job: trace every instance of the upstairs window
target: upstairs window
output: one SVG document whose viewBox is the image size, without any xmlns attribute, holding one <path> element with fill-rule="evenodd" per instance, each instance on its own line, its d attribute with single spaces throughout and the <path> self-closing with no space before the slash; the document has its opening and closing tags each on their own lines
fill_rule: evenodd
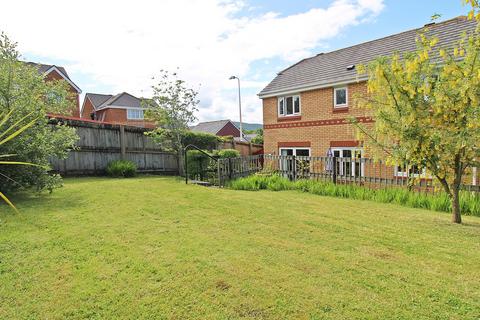
<svg viewBox="0 0 480 320">
<path fill-rule="evenodd" d="M 347 87 L 337 87 L 339 88 L 334 88 L 334 107 L 337 108 L 343 108 L 347 107 L 348 101 L 348 91 Z"/>
<path fill-rule="evenodd" d="M 144 118 L 144 113 L 142 109 L 127 109 L 127 119 L 132 120 L 143 120 Z"/>
<path fill-rule="evenodd" d="M 284 116 L 299 115 L 300 113 L 300 96 L 298 95 L 292 95 L 294 96 L 290 96 L 280 97 L 278 99 L 278 112 L 279 116 Z"/>
</svg>

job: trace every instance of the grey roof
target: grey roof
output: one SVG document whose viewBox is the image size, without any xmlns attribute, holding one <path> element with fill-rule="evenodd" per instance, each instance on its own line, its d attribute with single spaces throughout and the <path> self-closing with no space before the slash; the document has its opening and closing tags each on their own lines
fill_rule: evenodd
<svg viewBox="0 0 480 320">
<path fill-rule="evenodd" d="M 319 54 L 313 57 L 304 59 L 282 71 L 259 93 L 259 97 L 285 92 L 305 89 L 318 86 L 326 86 L 330 84 L 355 81 L 357 77 L 356 69 L 347 70 L 347 66 L 365 64 L 380 56 L 390 56 L 396 52 L 402 53 L 414 51 L 416 47 L 416 38 L 418 33 L 425 28 L 422 27 L 367 42 L 327 53 Z M 476 21 L 468 20 L 463 16 L 439 23 L 429 24 L 427 35 L 439 38 L 438 47 L 451 48 L 460 39 L 463 31 L 474 32 L 476 25 Z"/>
<path fill-rule="evenodd" d="M 216 135 L 222 128 L 230 122 L 232 122 L 229 120 L 215 120 L 217 121 L 201 122 L 197 124 L 197 125 L 190 128 L 192 131 L 208 133 Z"/>
<path fill-rule="evenodd" d="M 86 99 L 88 98 L 91 102 L 93 105 L 95 109 L 99 107 L 101 105 L 106 101 L 112 97 L 114 97 L 111 95 L 90 93 L 86 93 L 85 98 Z"/>
<path fill-rule="evenodd" d="M 59 66 L 55 65 L 44 64 L 32 62 L 26 62 L 28 65 L 36 67 L 41 74 L 45 73 L 47 71 L 51 68 L 55 66 L 63 75 L 64 76 L 70 80 L 71 80 L 69 76 L 64 67 Z"/>
<path fill-rule="evenodd" d="M 37 68 L 39 74 L 44 74 L 53 67 L 55 67 L 61 74 L 66 80 L 68 82 L 80 93 L 81 93 L 81 89 L 73 82 L 66 71 L 64 67 L 58 66 L 56 65 L 44 64 L 33 62 L 23 62 L 30 66 Z"/>
<path fill-rule="evenodd" d="M 97 108 L 98 109 L 103 109 L 112 106 L 130 108 L 141 108 L 143 107 L 142 102 L 143 98 L 138 98 L 128 93 L 124 92 L 114 95 L 109 95 L 107 99 L 102 102 Z M 107 97 L 107 95 L 103 96 Z"/>
</svg>

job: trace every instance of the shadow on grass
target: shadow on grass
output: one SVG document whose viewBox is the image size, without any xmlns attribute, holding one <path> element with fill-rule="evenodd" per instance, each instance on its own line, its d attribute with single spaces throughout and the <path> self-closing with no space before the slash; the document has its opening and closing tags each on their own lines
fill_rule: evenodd
<svg viewBox="0 0 480 320">
<path fill-rule="evenodd" d="M 28 191 L 22 191 L 9 196 L 9 198 L 17 208 L 21 214 L 27 213 L 35 214 L 44 213 L 44 210 L 35 210 L 35 208 L 74 208 L 80 206 L 86 199 L 80 195 L 70 193 L 66 195 L 60 192 L 61 189 L 56 189 L 52 193 L 46 192 L 40 192 L 40 193 Z M 11 208 L 4 204 L 0 204 L 0 213 L 15 214 L 15 212 Z"/>
</svg>

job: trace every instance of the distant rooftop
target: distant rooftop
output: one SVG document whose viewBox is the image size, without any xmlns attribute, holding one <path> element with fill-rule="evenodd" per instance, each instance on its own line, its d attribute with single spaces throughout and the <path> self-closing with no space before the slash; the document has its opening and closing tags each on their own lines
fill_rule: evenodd
<svg viewBox="0 0 480 320">
<path fill-rule="evenodd" d="M 222 128 L 230 122 L 232 121 L 228 120 L 217 120 L 215 121 L 201 122 L 196 125 L 191 127 L 191 130 L 197 132 L 201 132 L 208 133 L 216 135 Z"/>
<path fill-rule="evenodd" d="M 94 106 L 95 110 L 99 110 L 114 106 L 118 107 L 133 108 L 140 108 L 144 107 L 142 103 L 143 98 L 138 98 L 126 92 L 124 92 L 114 95 L 106 94 L 86 93 L 85 98 L 86 99 L 88 98 Z"/>
<path fill-rule="evenodd" d="M 55 70 L 69 83 L 80 93 L 81 93 L 81 89 L 73 82 L 66 71 L 64 67 L 55 65 L 38 63 L 36 62 L 25 62 L 26 64 L 37 68 L 39 73 L 41 74 L 50 73 L 49 71 L 51 70 Z"/>
</svg>

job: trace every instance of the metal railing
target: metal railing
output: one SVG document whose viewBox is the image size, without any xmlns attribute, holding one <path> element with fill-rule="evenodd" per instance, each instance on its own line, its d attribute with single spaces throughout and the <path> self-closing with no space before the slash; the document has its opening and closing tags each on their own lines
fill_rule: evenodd
<svg viewBox="0 0 480 320">
<path fill-rule="evenodd" d="M 216 180 L 217 175 L 216 169 L 218 166 L 218 159 L 212 156 L 203 150 L 194 145 L 189 144 L 185 147 L 183 151 L 184 161 L 184 165 L 185 183 L 188 184 L 189 180 L 200 181 L 205 182 L 211 184 L 220 184 Z M 188 151 L 193 149 L 201 153 L 204 157 L 199 161 L 192 163 L 198 166 L 193 174 L 189 172 L 189 163 Z M 208 161 L 203 161 L 206 159 Z M 190 164 L 192 164 L 191 160 Z"/>
<path fill-rule="evenodd" d="M 366 158 L 318 157 L 269 155 L 255 155 L 251 156 L 226 159 L 217 159 L 217 182 L 219 186 L 224 186 L 231 180 L 253 174 L 257 172 L 276 173 L 293 180 L 304 179 L 311 179 L 323 181 L 328 181 L 338 184 L 355 184 L 374 188 L 395 187 L 405 187 L 413 190 L 429 192 L 434 191 L 435 182 L 431 175 L 425 170 L 420 170 L 415 166 L 406 165 L 402 166 L 388 165 L 385 161 Z M 465 190 L 480 192 L 480 186 L 466 183 L 461 187 Z M 465 177 L 465 181 L 471 179 L 468 173 Z"/>
</svg>

